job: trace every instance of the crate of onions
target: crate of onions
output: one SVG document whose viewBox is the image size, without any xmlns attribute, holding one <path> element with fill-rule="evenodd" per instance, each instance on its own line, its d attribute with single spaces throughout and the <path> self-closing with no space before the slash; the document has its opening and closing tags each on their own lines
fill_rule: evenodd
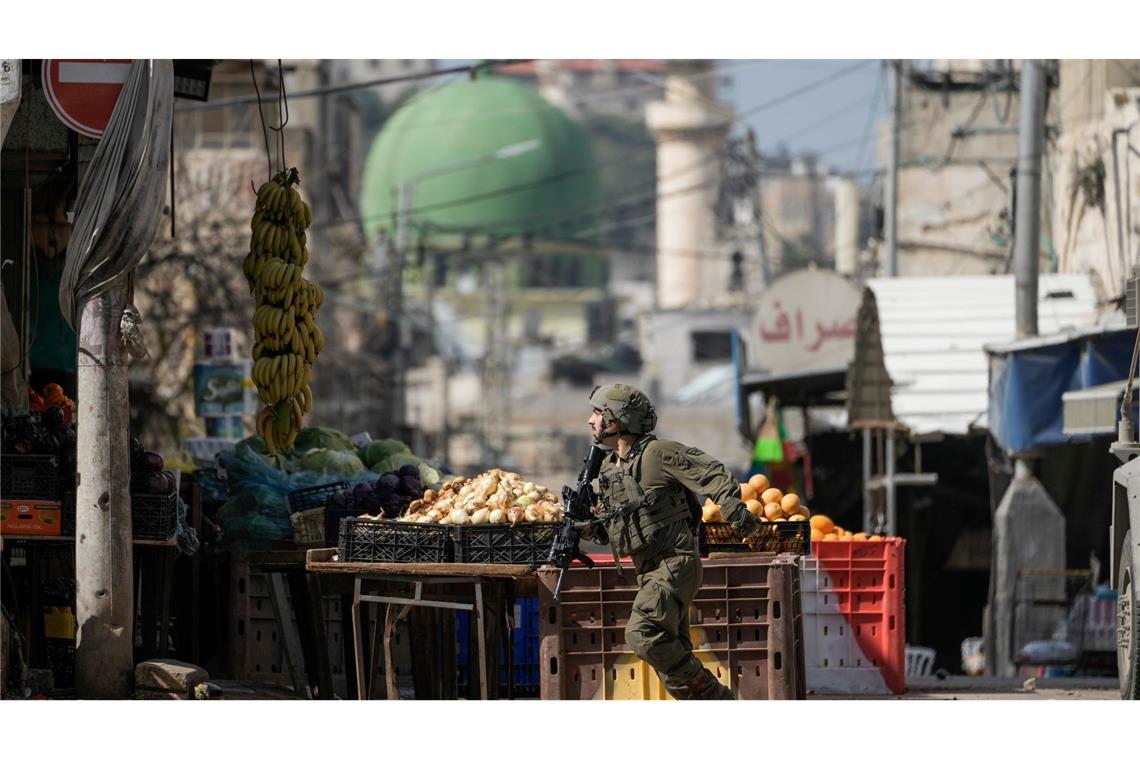
<svg viewBox="0 0 1140 760">
<path fill-rule="evenodd" d="M 467 563 L 500 564 L 539 564 L 546 561 L 563 517 L 562 507 L 557 497 L 546 488 L 524 480 L 519 474 L 493 469 L 472 478 L 457 478 L 444 483 L 438 491 L 426 490 L 422 499 L 412 502 L 401 520 L 418 524 L 451 525 L 453 530 L 455 561 Z"/>
</svg>

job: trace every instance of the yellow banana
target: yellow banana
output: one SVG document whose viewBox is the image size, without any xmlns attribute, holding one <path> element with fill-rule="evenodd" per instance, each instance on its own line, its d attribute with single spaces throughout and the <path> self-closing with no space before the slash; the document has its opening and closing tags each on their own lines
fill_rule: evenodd
<svg viewBox="0 0 1140 760">
<path fill-rule="evenodd" d="M 267 198 L 271 196 L 275 188 L 279 185 L 271 179 L 262 184 L 257 191 L 257 204 L 263 204 L 267 202 Z"/>
<path fill-rule="evenodd" d="M 313 398 L 311 390 L 307 383 L 302 386 L 301 392 L 303 401 L 302 408 L 305 413 L 307 413 L 312 409 Z"/>
<path fill-rule="evenodd" d="M 303 424 L 303 413 L 295 395 L 290 397 L 290 406 L 292 413 L 292 420 L 294 424 L 294 428 L 300 428 Z"/>
</svg>

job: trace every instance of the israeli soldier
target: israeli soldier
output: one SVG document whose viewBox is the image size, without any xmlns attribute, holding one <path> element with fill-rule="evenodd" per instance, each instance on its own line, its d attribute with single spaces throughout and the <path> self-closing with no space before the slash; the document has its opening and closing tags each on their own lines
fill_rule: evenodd
<svg viewBox="0 0 1140 760">
<path fill-rule="evenodd" d="M 596 387 L 589 398 L 593 410 L 588 422 L 595 442 L 614 451 L 603 462 L 599 478 L 598 529 L 585 528 L 584 535 L 594 541 L 611 543 L 615 555 L 631 556 L 637 573 L 638 590 L 625 631 L 627 644 L 657 672 L 667 691 L 677 699 L 735 699 L 732 690 L 721 684 L 692 654 L 693 647 L 689 636 L 688 609 L 701 585 L 702 569 L 694 533 L 701 512 L 696 495 L 709 497 L 719 504 L 726 519 L 745 537 L 761 524 L 746 508 L 739 497 L 739 483 L 723 464 L 696 448 L 656 438 L 652 433 L 657 421 L 654 407 L 646 395 L 630 385 L 616 384 Z"/>
</svg>

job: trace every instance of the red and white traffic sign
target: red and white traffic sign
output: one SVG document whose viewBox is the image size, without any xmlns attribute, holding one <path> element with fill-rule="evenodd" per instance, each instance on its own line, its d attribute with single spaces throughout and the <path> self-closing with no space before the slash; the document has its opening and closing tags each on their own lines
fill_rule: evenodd
<svg viewBox="0 0 1140 760">
<path fill-rule="evenodd" d="M 44 59 L 42 66 L 42 79 L 47 99 L 54 112 L 68 127 L 86 136 L 100 138 L 103 134 L 127 77 L 133 59 Z"/>
</svg>

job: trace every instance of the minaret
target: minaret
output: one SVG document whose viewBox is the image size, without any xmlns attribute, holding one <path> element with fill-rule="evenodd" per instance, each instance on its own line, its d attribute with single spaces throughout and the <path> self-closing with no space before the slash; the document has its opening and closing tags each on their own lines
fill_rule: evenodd
<svg viewBox="0 0 1140 760">
<path fill-rule="evenodd" d="M 666 79 L 664 100 L 650 103 L 646 111 L 647 126 L 653 133 L 657 142 L 657 307 L 671 309 L 697 305 L 706 286 L 704 262 L 718 261 L 715 212 L 721 169 L 721 153 L 732 119 L 730 109 L 716 104 L 716 74 L 714 61 L 677 60 L 669 62 L 669 73 Z"/>
</svg>

